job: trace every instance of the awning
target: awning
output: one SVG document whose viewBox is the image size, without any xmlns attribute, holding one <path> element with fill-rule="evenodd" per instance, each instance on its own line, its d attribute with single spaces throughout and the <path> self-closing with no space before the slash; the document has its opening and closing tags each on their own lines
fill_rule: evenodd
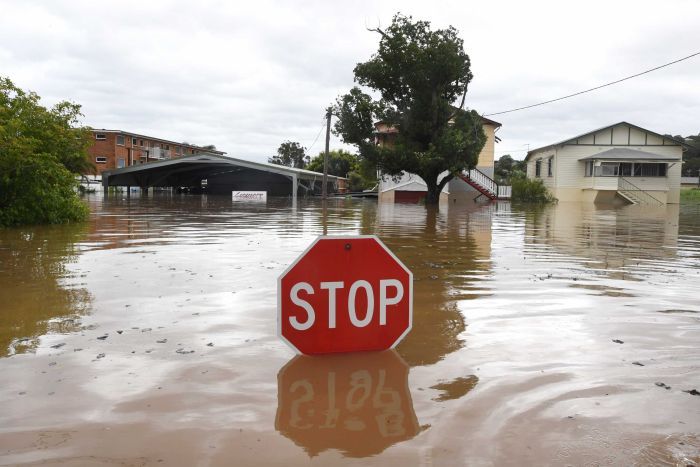
<svg viewBox="0 0 700 467">
<path fill-rule="evenodd" d="M 644 151 L 625 148 L 614 148 L 589 156 L 578 159 L 583 161 L 590 160 L 610 161 L 643 162 L 676 162 L 681 160 L 682 156 L 673 156 L 656 154 Z"/>
</svg>

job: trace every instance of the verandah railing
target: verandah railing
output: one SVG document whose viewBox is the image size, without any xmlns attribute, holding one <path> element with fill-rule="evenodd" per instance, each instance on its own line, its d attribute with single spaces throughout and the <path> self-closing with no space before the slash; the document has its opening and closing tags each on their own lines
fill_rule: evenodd
<svg viewBox="0 0 700 467">
<path fill-rule="evenodd" d="M 640 188 L 627 179 L 623 177 L 618 177 L 618 191 L 629 192 L 635 197 L 640 200 L 641 203 L 660 206 L 665 204 L 646 191 Z"/>
</svg>

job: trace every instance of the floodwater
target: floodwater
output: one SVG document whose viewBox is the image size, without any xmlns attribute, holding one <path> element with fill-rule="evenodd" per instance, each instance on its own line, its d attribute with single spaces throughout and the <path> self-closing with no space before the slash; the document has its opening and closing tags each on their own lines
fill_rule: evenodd
<svg viewBox="0 0 700 467">
<path fill-rule="evenodd" d="M 325 213 L 318 201 L 273 200 L 261 205 L 234 204 L 229 198 L 153 195 L 149 198 L 90 198 L 93 215 L 89 224 L 0 230 L 0 465 L 85 466 L 379 465 L 383 466 L 638 465 L 684 466 L 700 464 L 700 222 L 700 206 L 605 209 L 566 203 L 544 208 L 518 208 L 507 203 L 433 210 L 411 205 L 377 205 L 376 201 L 331 200 Z M 415 273 L 413 330 L 395 351 L 322 357 L 297 357 L 276 335 L 276 278 L 324 229 L 329 234 L 376 234 Z"/>
</svg>

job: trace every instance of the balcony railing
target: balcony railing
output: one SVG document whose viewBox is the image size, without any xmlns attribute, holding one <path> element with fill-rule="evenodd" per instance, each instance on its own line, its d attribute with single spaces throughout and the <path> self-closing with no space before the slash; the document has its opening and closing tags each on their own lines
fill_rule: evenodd
<svg viewBox="0 0 700 467">
<path fill-rule="evenodd" d="M 149 148 L 141 148 L 141 158 L 145 158 L 148 157 L 148 160 L 158 160 L 171 159 L 171 151 L 163 149 L 156 147 L 151 147 Z"/>
</svg>

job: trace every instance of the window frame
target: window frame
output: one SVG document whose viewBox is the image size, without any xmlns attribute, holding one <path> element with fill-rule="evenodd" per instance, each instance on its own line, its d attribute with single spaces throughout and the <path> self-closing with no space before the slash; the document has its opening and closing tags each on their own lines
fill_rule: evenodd
<svg viewBox="0 0 700 467">
<path fill-rule="evenodd" d="M 126 144 L 126 137 L 123 135 L 116 135 L 115 142 L 116 140 L 116 145 L 123 146 L 127 145 Z M 121 137 L 122 142 L 120 143 L 119 141 Z"/>
<path fill-rule="evenodd" d="M 537 159 L 535 162 L 535 177 L 537 178 L 541 178 L 541 165 L 542 159 Z"/>
<path fill-rule="evenodd" d="M 548 158 L 547 168 L 548 170 L 548 177 L 553 177 L 553 156 Z"/>
<path fill-rule="evenodd" d="M 95 133 L 95 140 L 100 141 L 106 141 L 107 138 L 105 133 Z"/>
<path fill-rule="evenodd" d="M 105 156 L 95 156 L 95 163 L 98 164 L 106 164 L 108 160 L 109 159 Z"/>
</svg>

